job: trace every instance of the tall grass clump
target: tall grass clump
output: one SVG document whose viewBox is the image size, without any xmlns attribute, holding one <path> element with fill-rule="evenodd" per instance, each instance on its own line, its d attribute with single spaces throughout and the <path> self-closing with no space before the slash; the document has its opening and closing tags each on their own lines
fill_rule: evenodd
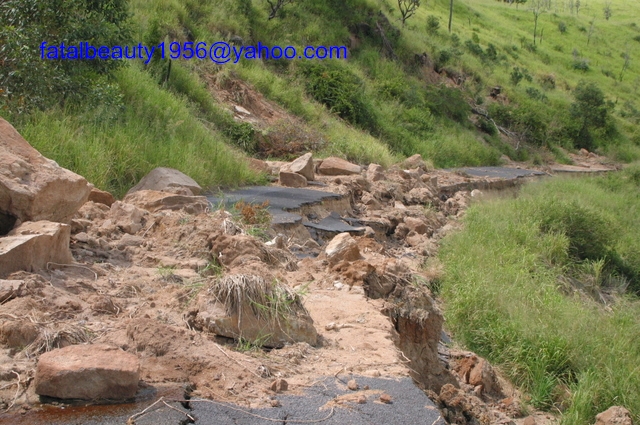
<svg viewBox="0 0 640 425">
<path fill-rule="evenodd" d="M 518 199 L 495 199 L 471 206 L 466 217 L 464 230 L 445 239 L 440 255 L 446 269 L 441 291 L 446 304 L 445 316 L 454 335 L 468 347 L 496 363 L 527 395 L 534 407 L 562 412 L 561 419 L 564 424 L 593 423 L 595 415 L 613 405 L 623 405 L 631 411 L 636 422 L 640 417 L 640 372 L 640 303 L 639 299 L 640 243 L 636 236 L 640 218 L 637 213 L 640 206 L 640 168 L 636 166 L 617 174 L 600 178 L 560 179 L 532 184 L 523 188 Z"/>
</svg>

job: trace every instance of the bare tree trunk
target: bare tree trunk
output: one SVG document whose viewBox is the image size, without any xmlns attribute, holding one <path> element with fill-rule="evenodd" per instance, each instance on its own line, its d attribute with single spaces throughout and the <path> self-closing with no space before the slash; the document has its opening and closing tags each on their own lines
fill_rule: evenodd
<svg viewBox="0 0 640 425">
<path fill-rule="evenodd" d="M 449 16 L 448 29 L 449 33 L 451 33 L 452 27 L 453 7 L 453 0 L 450 0 L 450 11 Z"/>
</svg>

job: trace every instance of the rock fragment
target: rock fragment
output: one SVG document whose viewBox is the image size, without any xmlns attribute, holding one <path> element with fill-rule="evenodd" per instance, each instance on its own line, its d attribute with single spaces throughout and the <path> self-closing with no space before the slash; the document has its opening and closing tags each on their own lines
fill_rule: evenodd
<svg viewBox="0 0 640 425">
<path fill-rule="evenodd" d="M 136 393 L 140 376 L 140 365 L 137 356 L 105 344 L 94 344 L 92 345 L 74 345 L 50 351 L 41 355 L 37 366 L 35 384 L 35 392 L 39 395 L 62 399 L 99 400 L 126 400 L 132 398 Z"/>
<path fill-rule="evenodd" d="M 190 190 L 192 195 L 199 195 L 202 189 L 195 180 L 178 170 L 164 167 L 159 167 L 154 169 L 144 177 L 132 188 L 126 193 L 128 195 L 140 190 L 150 190 L 163 191 L 172 188 L 186 188 Z"/>
<path fill-rule="evenodd" d="M 334 157 L 331 157 L 324 159 L 317 169 L 320 174 L 331 176 L 349 175 L 360 174 L 361 172 L 361 167 L 357 165 L 351 163 L 340 158 Z"/>
</svg>

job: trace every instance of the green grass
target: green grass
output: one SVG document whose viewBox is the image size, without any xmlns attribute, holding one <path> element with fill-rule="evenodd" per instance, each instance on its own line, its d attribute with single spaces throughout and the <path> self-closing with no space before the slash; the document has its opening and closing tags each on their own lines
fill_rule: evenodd
<svg viewBox="0 0 640 425">
<path fill-rule="evenodd" d="M 18 127 L 24 137 L 45 156 L 55 159 L 59 164 L 82 175 L 98 187 L 121 196 L 141 178 L 153 168 L 163 166 L 179 169 L 192 177 L 204 187 L 229 186 L 260 181 L 248 169 L 239 152 L 234 152 L 225 142 L 225 137 L 196 118 L 185 101 L 160 88 L 148 75 L 135 66 L 129 66 L 118 71 L 116 78 L 123 95 L 121 110 L 107 118 L 94 111 L 74 111 L 54 110 L 34 114 Z"/>
<path fill-rule="evenodd" d="M 595 415 L 613 405 L 622 405 L 629 408 L 636 422 L 640 417 L 640 313 L 640 302 L 635 294 L 640 293 L 640 246 L 636 230 L 640 224 L 640 168 L 636 165 L 621 173 L 601 178 L 557 179 L 525 186 L 517 199 L 495 199 L 474 205 L 468 212 L 463 230 L 445 240 L 440 254 L 446 271 L 441 287 L 447 322 L 455 337 L 471 349 L 495 362 L 515 383 L 523 388 L 534 406 L 548 410 L 562 409 L 562 424 L 593 424 Z M 615 293 L 628 284 L 627 293 L 615 295 L 606 306 L 599 302 L 600 292 Z M 575 292 L 568 283 L 569 278 L 583 286 L 583 292 Z M 571 392 L 570 400 L 562 400 L 565 387 Z"/>
</svg>

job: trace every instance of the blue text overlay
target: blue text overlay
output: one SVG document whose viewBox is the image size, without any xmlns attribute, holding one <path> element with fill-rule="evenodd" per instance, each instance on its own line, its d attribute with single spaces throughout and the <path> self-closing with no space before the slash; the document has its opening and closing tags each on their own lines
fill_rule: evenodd
<svg viewBox="0 0 640 425">
<path fill-rule="evenodd" d="M 140 59 L 146 64 L 157 54 L 161 59 L 208 60 L 220 65 L 230 63 L 237 64 L 240 60 L 281 59 L 291 60 L 296 59 L 347 59 L 348 53 L 346 46 L 308 46 L 299 50 L 293 46 L 269 46 L 259 43 L 255 46 L 237 46 L 221 41 L 210 44 L 203 42 L 163 42 L 153 46 L 146 46 L 141 43 L 133 46 L 94 46 L 87 42 L 81 42 L 77 45 L 57 44 L 49 44 L 44 40 L 40 46 L 41 60 L 129 60 Z"/>
</svg>

